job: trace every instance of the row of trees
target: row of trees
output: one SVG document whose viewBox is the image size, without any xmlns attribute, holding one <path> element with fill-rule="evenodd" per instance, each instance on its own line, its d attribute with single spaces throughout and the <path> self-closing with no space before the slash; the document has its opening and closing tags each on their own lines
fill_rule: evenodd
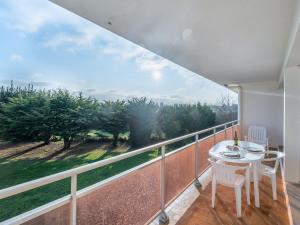
<svg viewBox="0 0 300 225">
<path fill-rule="evenodd" d="M 118 100 L 116 101 L 106 101 L 100 102 L 95 99 L 85 97 L 81 94 L 76 96 L 65 90 L 55 90 L 49 91 L 35 90 L 30 85 L 27 89 L 18 88 L 14 88 L 12 84 L 11 87 L 6 89 L 2 87 L 0 91 L 0 139 L 7 141 L 44 141 L 47 145 L 53 137 L 61 138 L 64 142 L 64 149 L 69 148 L 73 140 L 84 137 L 92 130 L 101 130 L 112 134 L 113 138 L 113 143 L 115 146 L 121 133 L 129 132 L 129 141 L 133 147 L 139 147 L 149 144 L 154 136 L 160 139 L 172 138 L 178 136 L 191 132 L 203 129 L 214 125 L 216 116 L 209 106 L 200 104 L 180 104 L 170 105 L 158 104 L 146 98 L 133 98 L 127 101 Z"/>
</svg>

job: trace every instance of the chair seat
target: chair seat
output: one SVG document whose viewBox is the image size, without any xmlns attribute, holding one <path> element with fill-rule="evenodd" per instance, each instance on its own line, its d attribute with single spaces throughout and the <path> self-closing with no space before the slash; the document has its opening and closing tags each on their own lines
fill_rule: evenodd
<svg viewBox="0 0 300 225">
<path fill-rule="evenodd" d="M 230 183 L 224 183 L 220 181 L 216 182 L 218 183 L 225 186 L 234 188 L 237 187 L 242 187 L 245 181 L 245 177 L 243 175 L 235 174 L 235 178 L 233 183 L 229 184 Z"/>
</svg>

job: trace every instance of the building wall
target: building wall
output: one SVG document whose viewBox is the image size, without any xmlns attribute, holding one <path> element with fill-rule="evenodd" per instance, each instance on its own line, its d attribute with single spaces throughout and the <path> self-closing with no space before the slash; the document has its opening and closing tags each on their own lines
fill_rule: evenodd
<svg viewBox="0 0 300 225">
<path fill-rule="evenodd" d="M 278 145 L 283 145 L 283 89 L 278 89 L 278 82 L 261 82 L 257 83 L 250 83 L 242 84 L 242 109 L 241 107 L 242 117 L 241 115 L 243 135 L 247 135 L 247 132 L 249 125 L 260 125 L 266 127 L 268 132 L 269 143 L 270 147 L 278 147 Z"/>
<path fill-rule="evenodd" d="M 286 165 L 285 172 L 285 177 L 287 181 L 294 182 L 300 182 L 300 67 L 292 67 L 285 70 L 284 77 L 284 115 L 284 121 L 285 125 L 284 130 L 284 149 L 286 154 L 286 158 L 285 165 Z"/>
</svg>

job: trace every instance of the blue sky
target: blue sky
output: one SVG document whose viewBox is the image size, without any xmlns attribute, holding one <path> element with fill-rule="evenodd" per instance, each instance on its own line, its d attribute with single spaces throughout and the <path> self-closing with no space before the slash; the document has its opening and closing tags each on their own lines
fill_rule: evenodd
<svg viewBox="0 0 300 225">
<path fill-rule="evenodd" d="M 172 103 L 193 102 L 199 101 L 210 104 L 216 102 L 221 95 L 229 95 L 236 99 L 236 94 L 219 85 L 185 69 L 130 42 L 78 16 L 46 0 L 0 0 L 0 32 L 1 36 L 0 49 L 0 85 L 8 85 L 10 80 L 14 80 L 16 84 L 21 85 L 32 83 L 38 88 L 65 88 L 75 92 L 83 91 L 84 94 L 93 96 L 99 99 L 124 99 L 134 96 L 138 97 L 145 96 L 154 100 Z"/>
</svg>

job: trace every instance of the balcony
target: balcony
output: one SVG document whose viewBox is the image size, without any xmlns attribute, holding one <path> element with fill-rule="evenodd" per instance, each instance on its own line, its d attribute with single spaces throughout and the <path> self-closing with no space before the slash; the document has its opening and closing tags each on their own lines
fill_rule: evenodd
<svg viewBox="0 0 300 225">
<path fill-rule="evenodd" d="M 300 224 L 299 190 L 300 176 L 300 144 L 299 140 L 300 120 L 300 53 L 300 0 L 291 0 L 211 1 L 207 0 L 187 1 L 156 0 L 146 1 L 127 0 L 123 1 L 67 0 L 50 0 L 50 1 L 98 25 L 195 73 L 233 90 L 239 94 L 238 120 L 200 131 L 70 170 L 0 190 L 0 200 L 10 199 L 60 181 L 68 182 L 68 194 L 51 202 L 28 211 L 0 223 L 5 224 L 49 225 L 54 224 L 62 225 L 67 224 L 136 225 L 149 224 L 154 225 L 169 218 L 169 224 L 280 224 Z M 209 149 L 215 144 L 226 139 L 232 139 L 236 130 L 242 139 L 246 133 L 249 125 L 260 125 L 267 128 L 270 146 L 277 148 L 282 145 L 286 156 L 284 170 L 277 173 L 278 201 L 273 201 L 271 197 L 271 185 L 269 180 L 263 178 L 260 182 L 260 208 L 254 206 L 253 187 L 251 189 L 251 205 L 247 206 L 243 199 L 241 219 L 236 218 L 233 191 L 219 186 L 215 210 L 211 208 L 210 168 L 207 160 Z M 76 180 L 85 179 L 85 172 L 94 172 L 126 159 L 151 151 L 159 152 L 159 157 L 113 176 L 87 187 L 82 188 Z M 189 144 L 171 151 L 169 146 L 178 142 L 192 139 Z M 24 61 L 20 55 L 12 54 L 14 61 Z M 50 23 L 55 16 L 50 13 L 47 17 L 51 18 Z M 22 17 L 22 25 L 28 21 Z M 35 27 L 40 24 L 33 20 Z M 45 18 L 37 13 L 37 17 Z M 31 27 L 30 32 L 36 30 Z M 294 217 L 292 222 L 291 211 Z"/>
<path fill-rule="evenodd" d="M 0 199 L 7 198 L 63 179 L 70 178 L 71 185 L 70 194 L 61 198 L 5 221 L 0 224 L 22 224 L 31 225 L 35 224 L 44 225 L 56 224 L 60 225 L 71 224 L 128 224 L 132 225 L 149 224 L 157 224 L 159 219 L 169 218 L 169 224 L 231 224 L 235 223 L 258 224 L 291 224 L 287 197 L 285 191 L 285 186 L 281 173 L 278 173 L 278 201 L 272 201 L 270 181 L 264 179 L 260 182 L 261 208 L 255 208 L 253 195 L 251 205 L 247 207 L 243 200 L 242 219 L 237 219 L 235 215 L 235 202 L 233 192 L 225 188 L 218 187 L 218 194 L 216 208 L 212 209 L 210 205 L 210 181 L 208 157 L 208 151 L 214 144 L 227 139 L 233 139 L 234 132 L 240 130 L 238 121 L 234 121 L 160 143 L 117 156 L 36 180 L 0 190 Z M 123 172 L 100 182 L 80 190 L 77 187 L 77 177 L 88 171 L 105 166 L 142 153 L 155 150 L 160 149 L 160 157 Z M 170 152 L 165 150 L 168 145 L 193 137 L 193 142 Z"/>
<path fill-rule="evenodd" d="M 166 211 L 170 218 L 170 224 L 185 225 L 230 224 L 283 224 L 281 225 L 292 224 L 291 220 L 289 207 L 285 190 L 285 185 L 280 171 L 277 176 L 278 198 L 277 202 L 272 200 L 272 191 L 270 181 L 266 178 L 263 177 L 260 183 L 260 196 L 261 208 L 255 208 L 254 203 L 254 197 L 252 192 L 251 197 L 251 206 L 247 206 L 244 190 L 242 196 L 243 200 L 242 205 L 242 218 L 236 218 L 235 199 L 233 190 L 222 186 L 218 186 L 218 191 L 216 199 L 216 205 L 215 209 L 211 209 L 211 187 L 210 183 L 202 190 L 195 187 L 191 186 L 180 196 L 172 206 L 168 207 Z M 159 225 L 158 219 L 150 224 L 153 225 Z M 253 185 L 250 190 L 253 192 Z"/>
</svg>

